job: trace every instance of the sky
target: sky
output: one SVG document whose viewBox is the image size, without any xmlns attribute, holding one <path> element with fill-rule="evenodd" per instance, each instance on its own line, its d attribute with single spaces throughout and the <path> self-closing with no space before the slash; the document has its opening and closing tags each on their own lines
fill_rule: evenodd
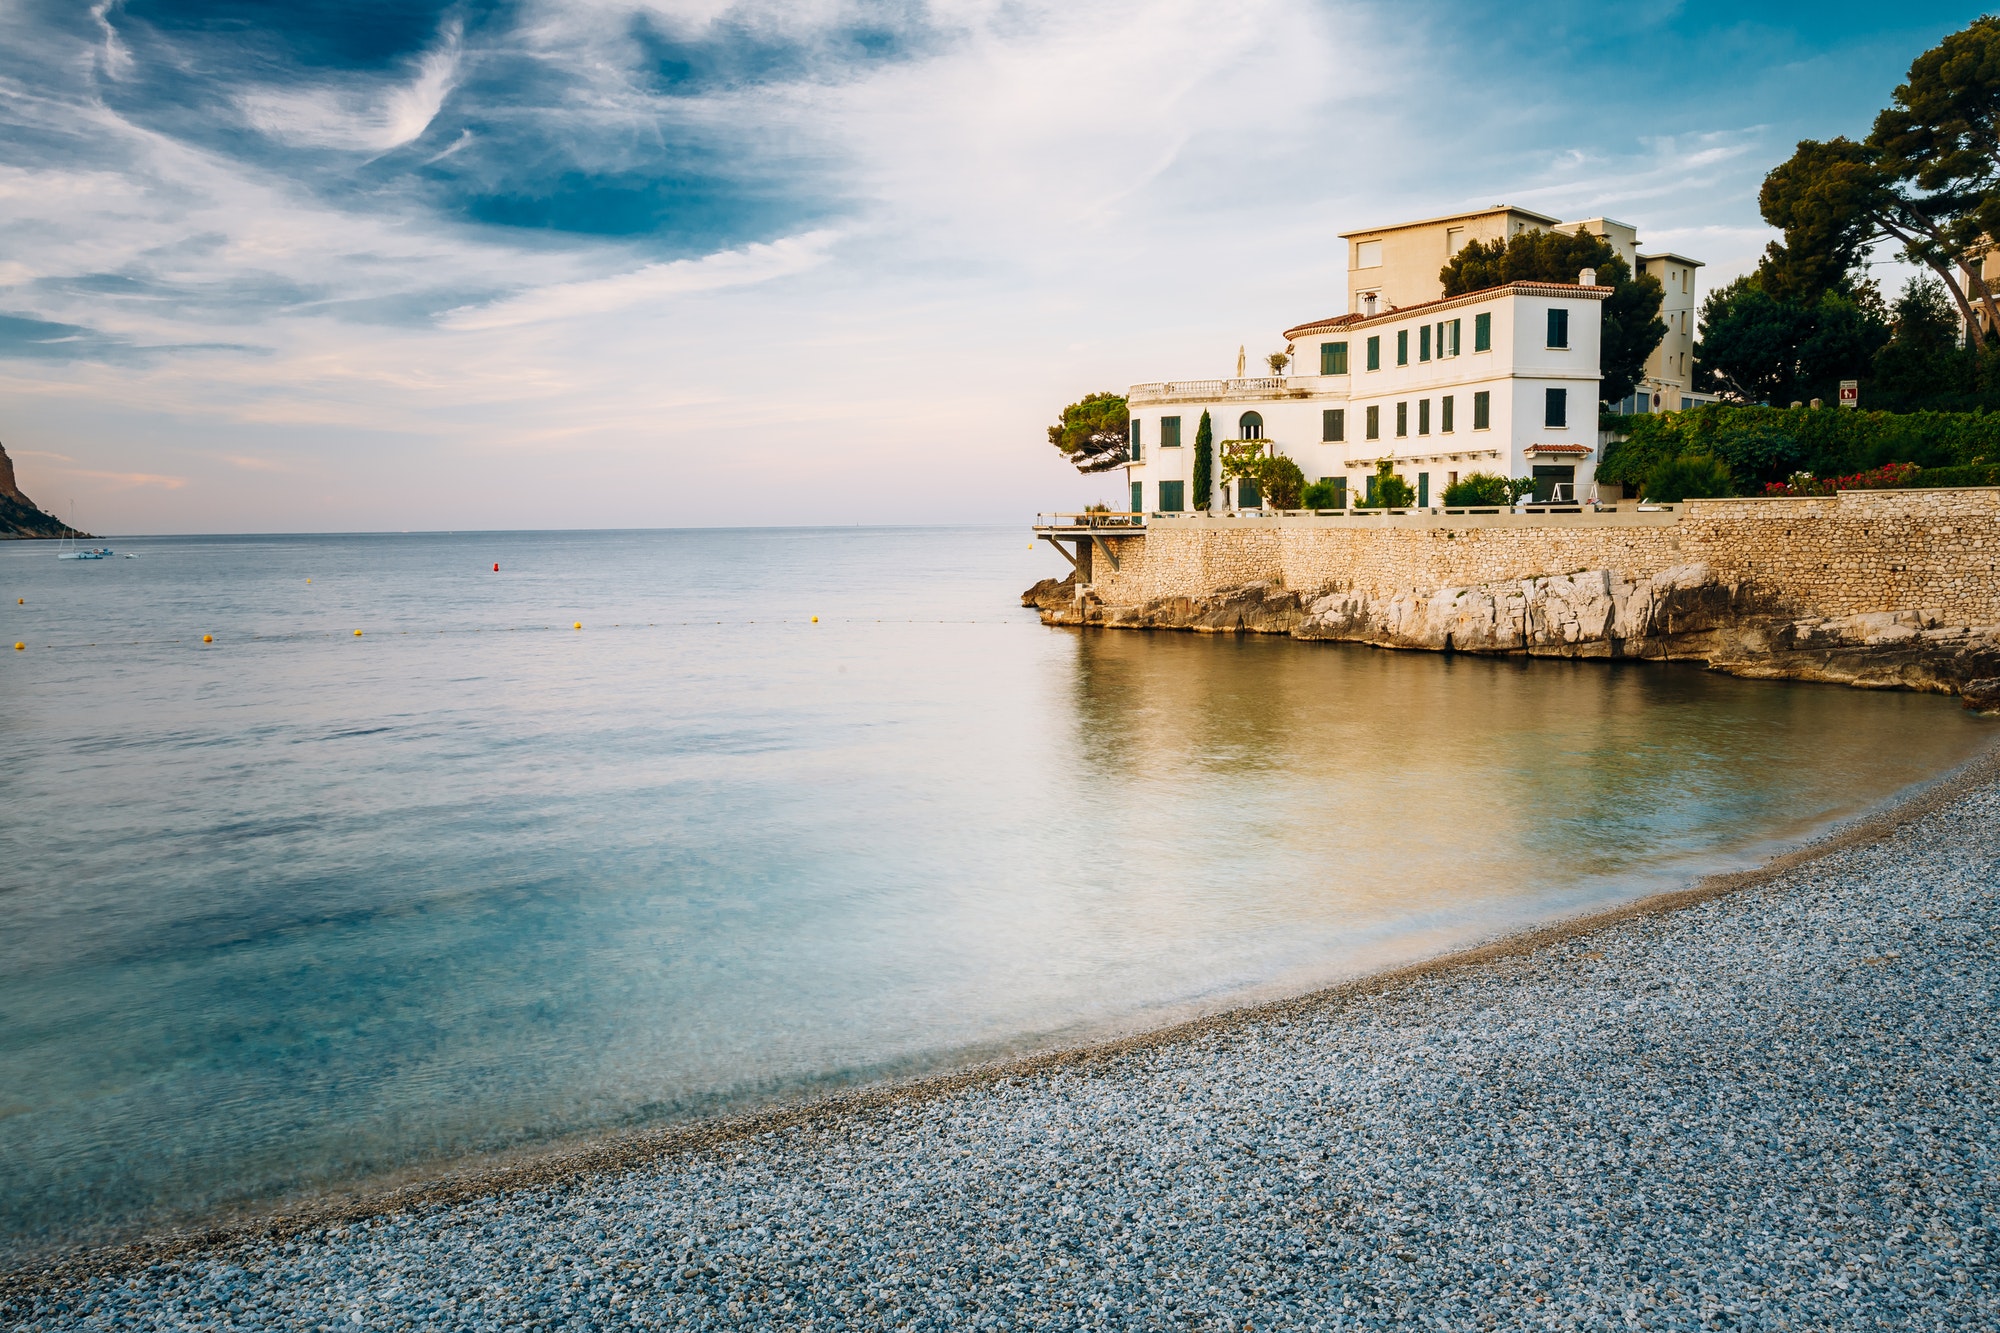
<svg viewBox="0 0 2000 1333">
<path fill-rule="evenodd" d="M 4 0 L 0 5 L 0 433 L 26 493 L 99 533 L 346 531 L 1015 521 L 1117 495 L 1118 477 L 1079 478 L 1045 440 L 1063 403 L 1139 381 L 1216 376 L 1283 346 L 1280 330 L 1345 308 L 1345 230 L 1498 203 L 1637 224 L 1642 244 L 1703 258 L 1710 286 L 1749 270 L 1771 233 L 1757 217 L 1757 184 L 1800 138 L 1864 133 L 1916 55 L 1980 11 L 1934 3 L 1321 3 L 1316 0 L 946 0 L 942 2 L 525 0 L 518 3 Z"/>
</svg>

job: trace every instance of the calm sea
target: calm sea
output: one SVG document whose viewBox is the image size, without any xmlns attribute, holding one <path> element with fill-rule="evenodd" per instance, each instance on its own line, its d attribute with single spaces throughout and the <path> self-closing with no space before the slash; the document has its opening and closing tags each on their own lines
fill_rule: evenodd
<svg viewBox="0 0 2000 1333">
<path fill-rule="evenodd" d="M 1684 668 L 1480 660 L 1269 640 L 1043 629 L 1016 599 L 1056 562 L 1018 530 L 846 529 L 129 540 L 141 559 L 60 563 L 44 543 L 0 544 L 0 1068 L 0 1257 L 462 1155 L 660 1120 L 1120 1030 L 1341 977 L 1744 863 L 1966 760 L 1994 733 L 1944 698 L 1734 680 Z"/>
</svg>

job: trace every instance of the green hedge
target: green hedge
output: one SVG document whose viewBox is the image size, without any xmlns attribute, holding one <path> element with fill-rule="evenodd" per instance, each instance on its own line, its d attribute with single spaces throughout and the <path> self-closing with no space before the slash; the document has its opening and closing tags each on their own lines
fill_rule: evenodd
<svg viewBox="0 0 2000 1333">
<path fill-rule="evenodd" d="M 1687 454 L 1708 455 L 1727 464 L 1740 490 L 1756 491 L 1759 483 L 1782 480 L 1801 470 L 1825 477 L 1858 473 L 1892 462 L 1913 462 L 1934 473 L 2000 460 L 2000 412 L 1919 412 L 1911 413 L 1863 412 L 1832 407 L 1791 409 L 1710 405 L 1677 412 L 1618 418 L 1627 438 L 1609 444 L 1596 474 L 1602 480 L 1639 488 L 1660 465 Z M 1918 482 L 1933 485 L 1994 484 L 1986 481 Z"/>
</svg>

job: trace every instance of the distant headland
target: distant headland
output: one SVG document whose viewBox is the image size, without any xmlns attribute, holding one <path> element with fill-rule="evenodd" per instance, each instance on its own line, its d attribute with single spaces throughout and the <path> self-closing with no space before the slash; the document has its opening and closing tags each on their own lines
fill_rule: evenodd
<svg viewBox="0 0 2000 1333">
<path fill-rule="evenodd" d="M 87 536 L 40 509 L 18 487 L 12 462 L 4 447 L 0 445 L 0 539 L 36 539 Z"/>
</svg>

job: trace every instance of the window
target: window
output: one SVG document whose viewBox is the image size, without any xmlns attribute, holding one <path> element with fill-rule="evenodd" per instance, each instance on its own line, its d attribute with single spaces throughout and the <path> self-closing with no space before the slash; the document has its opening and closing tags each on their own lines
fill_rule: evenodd
<svg viewBox="0 0 2000 1333">
<path fill-rule="evenodd" d="M 1239 420 L 1239 434 L 1237 438 L 1244 440 L 1259 440 L 1264 438 L 1264 424 L 1261 415 L 1254 411 L 1243 413 Z"/>
<path fill-rule="evenodd" d="M 1134 480 L 1130 485 L 1131 496 L 1130 501 L 1130 507 L 1133 512 L 1143 512 L 1143 483 Z"/>
<path fill-rule="evenodd" d="M 1348 375 L 1348 344 L 1344 342 L 1322 343 L 1320 348 L 1321 356 L 1321 365 L 1320 374 L 1325 375 Z"/>
<path fill-rule="evenodd" d="M 1492 347 L 1492 319 L 1491 312 L 1477 314 L 1475 318 L 1474 352 L 1490 351 Z"/>
<path fill-rule="evenodd" d="M 1560 388 L 1547 388 L 1545 392 L 1545 403 L 1544 424 L 1545 428 L 1567 428 L 1567 390 Z"/>
<path fill-rule="evenodd" d="M 1323 442 L 1340 442 L 1345 440 L 1344 409 L 1323 409 Z"/>
<path fill-rule="evenodd" d="M 1431 400 L 1425 399 L 1418 402 L 1418 417 L 1417 434 L 1421 436 L 1430 434 L 1431 414 Z"/>
<path fill-rule="evenodd" d="M 1380 405 L 1370 405 L 1365 410 L 1365 438 L 1369 440 L 1376 440 L 1380 438 Z"/>
<path fill-rule="evenodd" d="M 1397 365 L 1404 366 L 1409 364 L 1409 331 L 1405 329 L 1397 331 Z"/>
<path fill-rule="evenodd" d="M 1323 485 L 1330 484 L 1334 491 L 1332 508 L 1343 509 L 1347 507 L 1347 480 L 1345 476 L 1329 478 L 1325 477 L 1319 478 L 1319 483 Z"/>
<path fill-rule="evenodd" d="M 1408 403 L 1405 401 L 1396 403 L 1396 428 L 1395 433 L 1397 437 L 1406 437 L 1409 433 L 1408 428 L 1409 422 Z"/>
<path fill-rule="evenodd" d="M 1257 483 L 1247 478 L 1238 481 L 1237 508 L 1242 509 L 1250 509 L 1262 507 L 1261 493 Z"/>
<path fill-rule="evenodd" d="M 1547 346 L 1555 350 L 1569 347 L 1568 324 L 1568 312 L 1566 308 L 1555 307 L 1547 311 Z"/>
<path fill-rule="evenodd" d="M 1379 335 L 1368 337 L 1366 348 L 1366 369 L 1370 371 L 1378 371 L 1381 367 L 1381 340 Z"/>
<path fill-rule="evenodd" d="M 1461 320 L 1453 319 L 1439 324 L 1439 356 L 1444 357 L 1456 357 L 1460 354 Z"/>
<path fill-rule="evenodd" d="M 1429 362 L 1432 358 L 1432 337 L 1433 331 L 1431 325 L 1427 324 L 1419 329 L 1419 362 Z"/>
<path fill-rule="evenodd" d="M 1177 416 L 1162 417 L 1159 424 L 1159 447 L 1179 447 L 1181 443 L 1180 432 L 1181 418 Z"/>
<path fill-rule="evenodd" d="M 1442 397 L 1440 404 L 1440 427 L 1441 433 L 1451 433 L 1454 429 L 1454 412 L 1455 400 L 1454 396 L 1447 396 Z"/>
<path fill-rule="evenodd" d="M 1418 507 L 1428 507 L 1430 502 L 1429 494 L 1430 486 L 1430 473 L 1426 471 L 1418 474 L 1417 503 Z"/>
<path fill-rule="evenodd" d="M 1129 424 L 1129 460 L 1135 462 L 1141 461 L 1143 456 L 1142 443 L 1142 418 L 1132 417 Z M 1133 507 L 1136 511 L 1140 507 L 1135 503 Z"/>
<path fill-rule="evenodd" d="M 1382 263 L 1382 242 L 1378 240 L 1356 242 L 1354 253 L 1355 255 L 1354 268 L 1379 267 Z"/>
<path fill-rule="evenodd" d="M 1473 394 L 1473 418 L 1472 429 L 1479 430 L 1490 428 L 1490 391 L 1478 391 Z"/>
<path fill-rule="evenodd" d="M 1185 512 L 1185 482 L 1177 481 L 1161 481 L 1158 485 L 1159 508 L 1161 512 Z"/>
</svg>

